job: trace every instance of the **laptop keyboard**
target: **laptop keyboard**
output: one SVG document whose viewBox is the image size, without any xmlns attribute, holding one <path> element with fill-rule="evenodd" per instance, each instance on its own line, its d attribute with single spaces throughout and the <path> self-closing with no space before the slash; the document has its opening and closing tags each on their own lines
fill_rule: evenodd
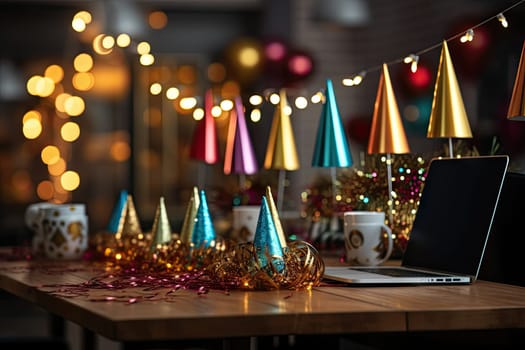
<svg viewBox="0 0 525 350">
<path fill-rule="evenodd" d="M 359 268 L 358 270 L 360 271 L 396 277 L 402 277 L 435 276 L 442 276 L 442 275 L 435 273 L 426 272 L 409 270 L 404 269 L 392 268 L 382 269 L 384 268 L 375 268 L 371 267 L 369 268 Z"/>
</svg>

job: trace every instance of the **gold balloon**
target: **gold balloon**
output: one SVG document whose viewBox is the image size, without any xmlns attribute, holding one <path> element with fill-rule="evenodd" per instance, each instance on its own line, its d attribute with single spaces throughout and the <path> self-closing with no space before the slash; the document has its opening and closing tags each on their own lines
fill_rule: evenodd
<svg viewBox="0 0 525 350">
<path fill-rule="evenodd" d="M 507 115 L 508 119 L 521 121 L 525 120 L 525 82 L 525 40 L 524 43 L 519 63 L 510 103 Z"/>
</svg>

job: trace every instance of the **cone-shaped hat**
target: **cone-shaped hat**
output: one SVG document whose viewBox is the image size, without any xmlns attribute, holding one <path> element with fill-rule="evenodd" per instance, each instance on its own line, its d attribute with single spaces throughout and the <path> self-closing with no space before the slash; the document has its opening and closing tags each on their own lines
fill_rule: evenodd
<svg viewBox="0 0 525 350">
<path fill-rule="evenodd" d="M 212 242 L 215 241 L 216 237 L 215 231 L 211 217 L 209 211 L 205 193 L 202 189 L 200 192 L 200 202 L 197 213 L 194 227 L 191 239 L 195 247 L 209 247 Z"/>
<path fill-rule="evenodd" d="M 280 101 L 275 110 L 268 142 L 264 164 L 264 169 L 279 169 L 291 171 L 299 169 L 299 164 L 294 135 L 289 114 L 287 112 L 288 103 L 285 90 L 281 88 L 280 93 Z"/>
<path fill-rule="evenodd" d="M 211 111 L 213 104 L 213 97 L 211 89 L 206 91 L 204 99 L 205 114 L 203 119 L 197 122 L 193 137 L 190 153 L 191 158 L 203 161 L 208 164 L 215 164 L 218 160 L 218 145 L 217 141 L 215 121 Z"/>
<path fill-rule="evenodd" d="M 192 236 L 195 224 L 195 221 L 200 201 L 198 188 L 194 187 L 188 204 L 186 210 L 180 234 L 180 240 L 185 243 L 188 244 L 192 242 Z"/>
<path fill-rule="evenodd" d="M 119 224 L 119 231 L 117 232 L 121 237 L 126 236 L 136 236 L 142 233 L 139 220 L 134 204 L 133 199 L 131 194 L 128 194 L 126 203 L 123 215 Z"/>
<path fill-rule="evenodd" d="M 115 205 L 112 213 L 107 227 L 107 231 L 111 233 L 115 233 L 119 232 L 119 227 L 121 222 L 121 218 L 123 218 L 128 194 L 127 190 L 120 190 L 119 196 Z"/>
<path fill-rule="evenodd" d="M 262 200 L 261 209 L 259 214 L 256 231 L 254 237 L 254 245 L 260 265 L 264 268 L 270 264 L 269 257 L 273 265 L 280 273 L 284 268 L 283 252 L 275 226 L 272 215 L 268 206 L 267 199 L 263 195 Z"/>
<path fill-rule="evenodd" d="M 516 76 L 511 99 L 507 115 L 507 119 L 518 120 L 520 121 L 525 120 L 525 40 L 524 42 L 518 68 Z"/>
<path fill-rule="evenodd" d="M 326 80 L 326 86 L 325 99 L 318 127 L 313 157 L 312 162 L 312 166 L 317 167 L 347 167 L 352 165 L 353 163 L 346 135 L 342 123 L 337 104 L 333 87 L 331 80 Z"/>
<path fill-rule="evenodd" d="M 228 128 L 228 133 L 226 143 L 226 150 L 224 160 L 224 173 L 227 174 L 233 173 L 250 175 L 256 173 L 258 169 L 258 166 L 254 150 L 246 122 L 243 105 L 240 96 L 237 96 L 235 100 L 235 109 L 230 112 L 230 122 Z"/>
<path fill-rule="evenodd" d="M 472 133 L 466 113 L 461 93 L 446 41 L 443 41 L 443 43 L 435 86 L 431 113 L 427 133 L 427 138 L 472 138 Z"/>
<path fill-rule="evenodd" d="M 268 186 L 267 185 L 266 192 L 266 196 L 269 207 L 273 220 L 279 240 L 281 247 L 283 248 L 287 247 L 286 237 L 284 233 L 277 209 L 275 204 L 271 190 L 272 189 Z"/>
<path fill-rule="evenodd" d="M 410 151 L 404 128 L 402 122 L 389 74 L 387 65 L 383 64 L 376 97 L 367 151 L 370 154 L 398 154 L 409 153 Z"/>
<path fill-rule="evenodd" d="M 159 201 L 159 205 L 157 207 L 152 228 L 152 240 L 150 248 L 153 251 L 159 244 L 163 244 L 167 243 L 171 241 L 172 235 L 171 227 L 169 221 L 165 205 L 164 197 L 160 197 Z"/>
</svg>

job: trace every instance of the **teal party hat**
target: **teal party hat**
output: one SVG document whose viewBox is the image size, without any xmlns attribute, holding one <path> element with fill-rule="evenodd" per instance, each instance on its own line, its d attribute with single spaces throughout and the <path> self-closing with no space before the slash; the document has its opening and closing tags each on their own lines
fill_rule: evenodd
<svg viewBox="0 0 525 350">
<path fill-rule="evenodd" d="M 333 87 L 331 80 L 327 80 L 326 84 L 325 99 L 318 127 L 316 140 L 312 162 L 312 166 L 317 167 L 350 167 L 353 163 L 345 131 L 343 127 L 337 104 Z"/>
<path fill-rule="evenodd" d="M 191 240 L 195 247 L 209 247 L 211 243 L 215 241 L 216 235 L 212 220 L 210 215 L 206 198 L 205 191 L 201 190 L 200 193 L 200 201 L 195 220 L 195 223 L 192 235 Z"/>
<path fill-rule="evenodd" d="M 120 222 L 127 202 L 128 192 L 125 190 L 121 190 L 119 196 L 115 205 L 108 224 L 107 229 L 108 232 L 115 234 L 119 231 Z"/>
<path fill-rule="evenodd" d="M 260 265 L 263 269 L 267 270 L 271 269 L 270 264 L 280 273 L 284 268 L 283 249 L 282 249 L 279 237 L 268 202 L 265 196 L 262 197 L 262 202 L 253 242 Z"/>
</svg>

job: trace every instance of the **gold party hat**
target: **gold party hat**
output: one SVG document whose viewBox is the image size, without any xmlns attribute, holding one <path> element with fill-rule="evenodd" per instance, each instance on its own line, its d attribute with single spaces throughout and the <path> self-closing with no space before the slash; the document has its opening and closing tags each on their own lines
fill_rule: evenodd
<svg viewBox="0 0 525 350">
<path fill-rule="evenodd" d="M 119 229 L 117 233 L 117 237 L 132 236 L 136 236 L 142 233 L 138 217 L 133 201 L 132 195 L 128 194 L 126 203 L 123 211 L 123 215 L 119 223 Z"/>
<path fill-rule="evenodd" d="M 192 235 L 195 224 L 195 220 L 200 203 L 199 192 L 198 188 L 195 185 L 187 207 L 180 234 L 180 240 L 185 243 L 189 244 L 192 239 Z"/>
<path fill-rule="evenodd" d="M 521 121 L 525 120 L 525 82 L 525 40 L 524 42 L 514 85 L 511 99 L 507 115 L 508 119 Z"/>
<path fill-rule="evenodd" d="M 299 169 L 299 163 L 294 136 L 289 115 L 287 112 L 288 103 L 285 90 L 281 88 L 280 93 L 280 101 L 275 110 L 270 133 L 264 164 L 264 169 L 279 169 L 291 171 Z"/>
<path fill-rule="evenodd" d="M 282 248 L 285 248 L 287 245 L 286 239 L 279 216 L 277 208 L 275 204 L 271 190 L 271 189 L 268 185 L 266 188 L 266 196 L 271 214 L 271 216 L 272 216 L 277 233 L 280 243 Z"/>
<path fill-rule="evenodd" d="M 431 113 L 427 133 L 427 138 L 472 138 L 472 134 L 462 98 L 461 93 L 446 41 L 443 41 L 443 44 L 435 86 Z"/>
<path fill-rule="evenodd" d="M 402 122 L 389 74 L 387 65 L 383 63 L 374 109 L 367 151 L 370 154 L 397 154 L 410 153 L 410 150 Z"/>
<path fill-rule="evenodd" d="M 166 210 L 165 205 L 164 197 L 160 197 L 159 204 L 157 207 L 153 224 L 152 229 L 152 237 L 151 248 L 152 252 L 159 245 L 167 243 L 171 240 L 172 236 L 172 232 Z"/>
</svg>

